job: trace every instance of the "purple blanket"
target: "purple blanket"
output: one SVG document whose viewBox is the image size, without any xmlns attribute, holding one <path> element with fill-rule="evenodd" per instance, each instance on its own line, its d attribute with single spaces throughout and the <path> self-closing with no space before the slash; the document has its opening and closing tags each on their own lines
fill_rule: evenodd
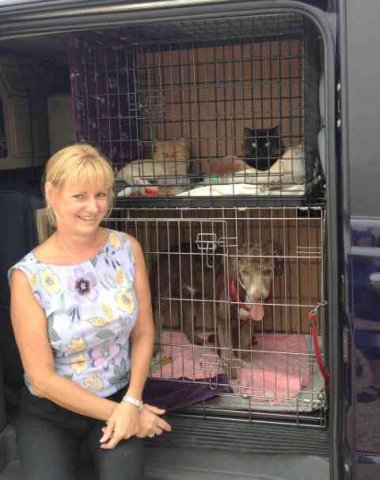
<svg viewBox="0 0 380 480">
<path fill-rule="evenodd" d="M 228 381 L 226 375 L 220 374 L 212 378 L 195 381 L 191 379 L 184 378 L 180 380 L 188 380 L 188 382 L 184 381 L 173 381 L 151 378 L 147 382 L 144 391 L 143 398 L 145 402 L 167 410 L 168 411 L 192 405 L 199 402 L 208 400 L 217 396 L 223 393 L 231 393 L 232 391 L 228 385 Z"/>
</svg>

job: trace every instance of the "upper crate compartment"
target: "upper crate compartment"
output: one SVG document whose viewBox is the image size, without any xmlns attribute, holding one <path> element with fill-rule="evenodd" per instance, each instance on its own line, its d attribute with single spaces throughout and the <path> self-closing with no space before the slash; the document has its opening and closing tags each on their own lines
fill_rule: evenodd
<svg viewBox="0 0 380 480">
<path fill-rule="evenodd" d="M 145 25 L 101 32 L 82 33 L 72 36 L 69 49 L 71 77 L 78 140 L 95 144 L 110 158 L 117 174 L 115 189 L 119 200 L 128 198 L 128 202 L 159 205 L 186 206 L 225 204 L 231 205 L 320 203 L 324 198 L 324 182 L 323 167 L 325 135 L 324 126 L 324 78 L 321 58 L 323 54 L 316 27 L 309 20 L 298 14 L 286 14 Z"/>
</svg>

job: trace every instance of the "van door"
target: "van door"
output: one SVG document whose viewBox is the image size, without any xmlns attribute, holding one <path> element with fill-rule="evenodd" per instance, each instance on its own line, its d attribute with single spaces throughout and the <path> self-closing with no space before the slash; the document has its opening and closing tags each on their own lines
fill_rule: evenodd
<svg viewBox="0 0 380 480">
<path fill-rule="evenodd" d="M 348 474 L 352 467 L 358 480 L 380 478 L 380 269 L 380 190 L 378 184 L 380 177 L 379 115 L 380 111 L 379 79 L 380 75 L 380 36 L 377 20 L 380 16 L 380 3 L 376 0 L 370 0 L 364 3 L 353 0 L 340 1 L 341 14 L 341 26 L 343 114 L 342 121 L 343 148 L 342 157 L 346 188 L 344 199 L 346 215 L 346 270 L 348 282 L 347 292 L 351 300 L 347 309 L 347 338 L 352 334 L 352 352 L 347 358 L 352 358 L 352 374 L 346 376 L 345 403 L 347 407 L 347 443 L 353 449 L 352 463 L 348 460 L 344 468 Z"/>
</svg>

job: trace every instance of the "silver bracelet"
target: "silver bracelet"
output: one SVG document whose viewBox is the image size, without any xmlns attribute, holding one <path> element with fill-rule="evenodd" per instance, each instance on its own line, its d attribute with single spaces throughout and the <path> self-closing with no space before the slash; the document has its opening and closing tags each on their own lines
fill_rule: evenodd
<svg viewBox="0 0 380 480">
<path fill-rule="evenodd" d="M 139 400 L 131 396 L 127 395 L 126 395 L 122 398 L 122 402 L 128 403 L 135 406 L 136 407 L 140 410 L 143 408 L 143 401 L 141 400 Z"/>
</svg>

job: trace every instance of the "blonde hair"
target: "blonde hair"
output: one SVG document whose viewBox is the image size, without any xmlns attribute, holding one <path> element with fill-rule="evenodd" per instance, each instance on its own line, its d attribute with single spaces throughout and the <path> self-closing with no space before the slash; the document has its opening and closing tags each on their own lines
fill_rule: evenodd
<svg viewBox="0 0 380 480">
<path fill-rule="evenodd" d="M 55 153 L 47 162 L 43 179 L 44 188 L 48 181 L 55 187 L 61 187 L 65 184 L 86 183 L 96 184 L 101 183 L 105 184 L 109 193 L 109 204 L 111 212 L 113 205 L 113 192 L 114 172 L 108 160 L 97 149 L 90 145 L 86 144 L 75 144 L 64 148 Z M 55 216 L 53 211 L 48 204 L 47 215 L 50 223 L 55 226 L 56 222 Z"/>
</svg>

